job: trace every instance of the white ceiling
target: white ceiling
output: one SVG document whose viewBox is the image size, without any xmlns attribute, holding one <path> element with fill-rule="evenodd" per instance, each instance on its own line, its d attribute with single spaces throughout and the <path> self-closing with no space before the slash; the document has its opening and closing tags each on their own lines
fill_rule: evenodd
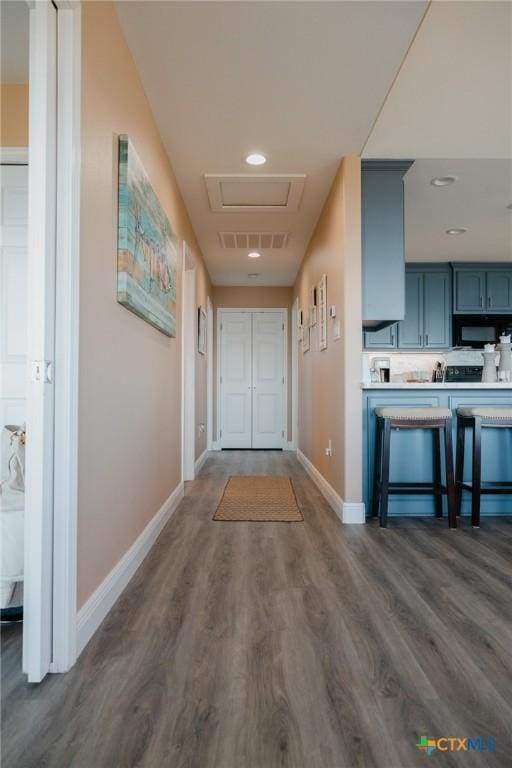
<svg viewBox="0 0 512 768">
<path fill-rule="evenodd" d="M 292 285 L 342 155 L 360 153 L 427 5 L 423 2 L 117 2 L 118 13 L 189 212 L 214 284 L 224 285 Z M 262 174 L 308 174 L 298 212 L 211 213 L 203 174 Z M 289 232 L 288 246 L 283 250 L 263 250 L 261 260 L 248 260 L 246 250 L 221 249 L 218 235 L 219 231 Z M 258 150 L 269 157 L 266 166 L 251 170 L 244 162 L 245 155 Z M 256 281 L 246 277 L 250 271 L 261 273 Z"/>
<path fill-rule="evenodd" d="M 342 155 L 362 153 L 364 157 L 459 158 L 447 166 L 454 168 L 465 158 L 512 158 L 512 2 L 502 2 L 390 2 L 135 2 L 117 2 L 119 16 L 179 183 L 214 284 L 222 285 L 255 284 L 246 274 L 259 271 L 259 285 L 292 285 Z M 490 163 L 461 169 L 458 185 L 441 191 L 424 185 L 424 176 L 442 173 L 418 162 L 410 172 L 409 193 L 419 203 L 415 212 L 409 212 L 409 257 L 417 260 L 440 259 L 507 258 L 506 238 L 510 235 L 510 212 L 500 207 L 507 185 L 505 165 Z M 304 191 L 298 212 L 211 212 L 204 174 L 262 174 L 307 174 Z M 222 249 L 218 232 L 288 232 L 286 249 L 262 249 L 262 259 L 248 261 L 246 249 Z M 245 154 L 259 150 L 268 156 L 267 165 L 252 169 L 244 163 Z M 465 218 L 469 231 L 465 236 L 448 238 L 443 231 Z"/>
<path fill-rule="evenodd" d="M 455 158 L 512 158 L 512 2 L 481 2 L 433 2 L 429 9 L 364 151 L 364 157 Z"/>
<path fill-rule="evenodd" d="M 463 160 L 432 160 L 420 159 L 415 162 L 405 177 L 405 236 L 407 261 L 512 261 L 512 210 L 507 209 L 507 205 L 512 204 L 512 161 L 491 159 Z M 449 186 L 435 188 L 430 182 L 434 177 L 457 176 L 457 181 Z M 467 228 L 467 233 L 455 236 L 446 235 L 446 230 L 452 228 Z"/>
<path fill-rule="evenodd" d="M 28 4 L 22 0 L 3 0 L 0 4 L 0 25 L 1 31 L 0 62 L 0 78 L 2 83 L 28 83 L 29 41 L 29 11 Z"/>
</svg>

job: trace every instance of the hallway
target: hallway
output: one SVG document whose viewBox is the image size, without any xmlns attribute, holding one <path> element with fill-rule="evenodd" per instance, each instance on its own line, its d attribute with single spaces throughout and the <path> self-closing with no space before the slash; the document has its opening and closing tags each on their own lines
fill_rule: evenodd
<svg viewBox="0 0 512 768">
<path fill-rule="evenodd" d="M 227 451 L 212 453 L 140 570 L 74 667 L 66 676 L 52 675 L 35 688 L 22 681 L 15 631 L 3 631 L 3 768 L 154 768 L 190 766 L 196 768 L 347 768 L 351 766 L 398 768 L 425 765 L 425 755 L 414 748 L 421 735 L 496 738 L 496 753 L 474 752 L 470 765 L 510 765 L 512 704 L 510 612 L 512 521 L 487 519 L 481 530 L 470 530 L 465 521 L 457 531 L 449 531 L 444 521 L 401 518 L 384 531 L 375 526 L 342 526 L 292 453 Z M 229 474 L 290 474 L 305 523 L 224 523 L 211 521 Z M 452 752 L 443 756 L 447 766 L 462 765 L 468 758 Z"/>
</svg>

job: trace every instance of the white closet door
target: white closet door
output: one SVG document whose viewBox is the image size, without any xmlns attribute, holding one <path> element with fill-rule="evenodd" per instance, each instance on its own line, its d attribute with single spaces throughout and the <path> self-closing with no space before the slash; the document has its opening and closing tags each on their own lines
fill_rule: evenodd
<svg viewBox="0 0 512 768">
<path fill-rule="evenodd" d="M 274 312 L 253 312 L 253 423 L 252 448 L 283 448 L 283 400 L 284 378 L 284 343 L 283 314 L 279 311 Z"/>
<path fill-rule="evenodd" d="M 250 313 L 226 312 L 221 315 L 221 429 L 221 448 L 251 448 L 252 430 L 252 317 Z"/>
</svg>

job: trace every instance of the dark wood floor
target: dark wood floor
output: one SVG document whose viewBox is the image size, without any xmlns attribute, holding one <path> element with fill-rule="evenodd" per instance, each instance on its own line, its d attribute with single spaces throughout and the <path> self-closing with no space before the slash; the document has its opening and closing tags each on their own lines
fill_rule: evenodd
<svg viewBox="0 0 512 768">
<path fill-rule="evenodd" d="M 15 629 L 3 632 L 3 768 L 339 768 L 410 768 L 435 764 L 446 766 L 512 766 L 512 519 L 484 519 L 480 530 L 472 530 L 465 521 L 456 532 L 437 520 L 392 520 L 387 531 L 374 526 L 342 526 L 291 453 L 234 451 L 212 454 L 140 570 L 70 673 L 50 676 L 39 686 L 27 686 L 21 677 L 19 640 Z M 291 474 L 305 523 L 231 523 L 211 521 L 228 474 L 283 473 Z M 498 751 L 425 755 L 414 748 L 422 734 L 432 737 L 496 737 Z"/>
</svg>

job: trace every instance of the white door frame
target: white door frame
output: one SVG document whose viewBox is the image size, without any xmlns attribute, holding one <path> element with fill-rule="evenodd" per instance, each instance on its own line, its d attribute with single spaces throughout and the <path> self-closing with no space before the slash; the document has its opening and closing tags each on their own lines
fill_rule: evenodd
<svg viewBox="0 0 512 768">
<path fill-rule="evenodd" d="M 207 297 L 207 347 L 206 351 L 207 357 L 207 450 L 210 451 L 213 449 L 213 347 L 214 319 L 214 310 L 210 297 Z"/>
<path fill-rule="evenodd" d="M 53 24 L 52 15 L 55 11 L 50 2 L 30 2 L 29 165 L 29 328 L 27 415 L 31 436 L 27 442 L 27 507 L 25 539 L 25 578 L 24 667 L 30 682 L 39 682 L 48 671 L 64 672 L 76 661 L 77 495 L 78 412 L 78 359 L 80 172 L 80 94 L 81 64 L 80 3 L 72 0 L 55 0 L 59 24 Z M 51 363 L 50 382 L 44 382 L 44 366 L 39 365 L 39 380 L 34 360 Z M 49 281 L 49 272 L 52 267 L 56 277 Z"/>
<path fill-rule="evenodd" d="M 185 241 L 183 241 L 182 278 L 182 399 L 181 417 L 182 429 L 182 481 L 194 480 L 195 474 L 195 437 L 196 433 L 195 412 L 195 370 L 197 335 L 196 278 L 196 263 L 192 252 Z"/>
<path fill-rule="evenodd" d="M 81 4 L 75 0 L 55 0 L 58 11 L 58 32 L 57 39 L 58 61 L 57 141 L 56 282 L 55 405 L 54 490 L 54 576 L 53 599 L 53 656 L 50 672 L 65 672 L 75 664 L 77 651 L 77 529 L 78 501 L 78 401 L 79 379 L 79 284 L 80 250 L 81 48 Z"/>
<path fill-rule="evenodd" d="M 289 444 L 289 450 L 298 450 L 299 445 L 298 424 L 298 326 L 299 298 L 297 297 L 293 303 L 292 307 L 291 316 L 291 391 L 292 404 L 291 437 Z"/>
<path fill-rule="evenodd" d="M 217 343 L 216 366 L 216 385 L 217 395 L 216 399 L 217 429 L 217 436 L 218 446 L 222 448 L 222 438 L 220 437 L 221 421 L 221 329 L 223 315 L 231 313 L 260 313 L 281 312 L 283 316 L 283 324 L 284 326 L 283 337 L 284 358 L 283 363 L 283 412 L 282 416 L 283 424 L 282 429 L 284 433 L 283 444 L 283 450 L 287 448 L 288 405 L 288 309 L 280 307 L 272 308 L 268 307 L 264 308 L 250 308 L 244 307 L 236 308 L 232 307 L 228 308 L 220 307 L 217 311 L 217 322 L 216 333 Z"/>
</svg>

